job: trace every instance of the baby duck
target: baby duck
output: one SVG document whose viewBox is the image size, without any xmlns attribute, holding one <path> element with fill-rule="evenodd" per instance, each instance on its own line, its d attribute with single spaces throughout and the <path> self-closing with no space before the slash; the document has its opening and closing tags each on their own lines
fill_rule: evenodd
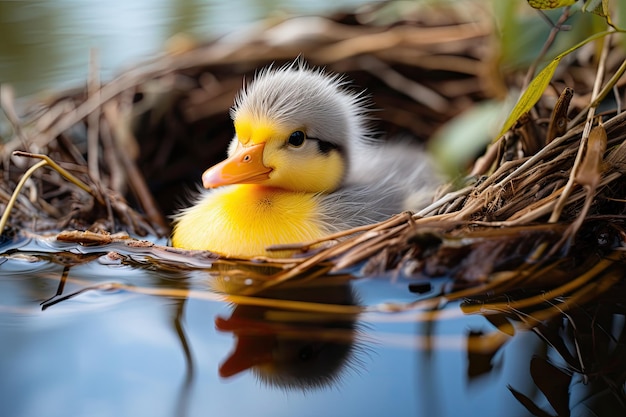
<svg viewBox="0 0 626 417">
<path fill-rule="evenodd" d="M 349 91 L 343 77 L 312 68 L 298 60 L 284 67 L 263 69 L 239 94 L 231 111 L 235 133 L 228 149 L 228 158 L 205 171 L 202 178 L 204 190 L 195 205 L 183 210 L 175 217 L 172 244 L 177 248 L 209 250 L 228 257 L 284 256 L 285 252 L 267 252 L 267 246 L 313 241 L 335 232 L 380 221 L 407 209 L 417 209 L 426 205 L 441 182 L 422 151 L 406 143 L 386 144 L 375 140 L 368 125 L 368 100 L 363 94 Z"/>
</svg>

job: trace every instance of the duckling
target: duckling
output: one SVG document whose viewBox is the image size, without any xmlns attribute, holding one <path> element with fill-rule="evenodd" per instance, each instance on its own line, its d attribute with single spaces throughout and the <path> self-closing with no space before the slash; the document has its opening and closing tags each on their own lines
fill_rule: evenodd
<svg viewBox="0 0 626 417">
<path fill-rule="evenodd" d="M 250 83 L 241 90 L 231 110 L 235 134 L 229 146 L 227 159 L 205 171 L 202 177 L 204 189 L 196 203 L 175 215 L 172 243 L 177 248 L 208 250 L 228 257 L 285 256 L 285 252 L 266 251 L 268 246 L 313 241 L 335 232 L 380 221 L 405 210 L 423 208 L 431 199 L 441 180 L 423 151 L 406 143 L 390 144 L 375 139 L 369 124 L 369 99 L 361 92 L 354 92 L 347 88 L 348 83 L 342 76 L 330 74 L 319 68 L 311 68 L 300 59 L 280 68 L 269 67 L 260 71 Z"/>
</svg>

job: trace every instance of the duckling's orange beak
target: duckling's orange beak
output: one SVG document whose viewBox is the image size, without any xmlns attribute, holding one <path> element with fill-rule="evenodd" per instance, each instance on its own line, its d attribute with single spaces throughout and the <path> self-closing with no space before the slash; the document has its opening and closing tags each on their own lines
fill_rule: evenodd
<svg viewBox="0 0 626 417">
<path fill-rule="evenodd" d="M 273 170 L 263 165 L 263 152 L 265 143 L 261 143 L 249 146 L 245 146 L 239 145 L 235 152 L 228 158 L 220 163 L 206 170 L 202 175 L 203 185 L 205 189 L 214 188 L 226 185 L 237 184 L 257 184 L 269 179 L 269 173 Z"/>
</svg>

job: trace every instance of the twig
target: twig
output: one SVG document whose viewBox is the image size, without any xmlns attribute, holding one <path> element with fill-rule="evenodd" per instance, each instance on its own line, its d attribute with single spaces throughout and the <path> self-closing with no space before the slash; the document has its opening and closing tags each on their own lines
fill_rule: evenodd
<svg viewBox="0 0 626 417">
<path fill-rule="evenodd" d="M 443 113 L 450 105 L 449 101 L 434 90 L 405 77 L 386 64 L 382 61 L 372 56 L 366 56 L 359 59 L 362 63 L 362 66 L 375 77 L 380 79 L 392 88 L 409 96 L 416 102 L 424 105 L 439 113 Z"/>
<path fill-rule="evenodd" d="M 591 101 L 587 106 L 572 119 L 571 124 L 573 125 L 577 124 L 584 115 L 589 113 L 590 107 L 597 107 L 602 101 L 614 88 L 619 80 L 626 71 L 626 60 L 624 60 L 620 66 L 612 76 L 607 82 L 603 88 L 598 94 L 596 98 Z M 617 108 L 617 113 L 621 113 L 621 101 L 618 93 L 615 96 L 618 105 Z"/>
<path fill-rule="evenodd" d="M 63 168 L 59 165 L 47 155 L 30 153 L 21 151 L 15 151 L 12 155 L 34 158 L 43 160 L 66 179 L 97 199 L 101 204 L 104 204 L 102 197 L 93 191 L 90 187 Z"/>
<path fill-rule="evenodd" d="M 4 212 L 0 220 L 0 234 L 4 233 L 4 230 L 11 212 L 19 194 L 24 186 L 25 183 L 36 170 L 48 164 L 48 160 L 42 160 L 28 169 L 24 174 L 18 183 L 7 204 Z"/>
<path fill-rule="evenodd" d="M 378 223 L 356 227 L 346 230 L 334 233 L 318 239 L 302 243 L 290 244 L 273 245 L 266 248 L 269 251 L 298 250 L 308 250 L 313 247 L 321 244 L 338 240 L 349 236 L 358 234 L 363 232 L 383 230 L 408 221 L 409 214 L 405 212 Z"/>
<path fill-rule="evenodd" d="M 561 136 L 567 132 L 567 116 L 571 99 L 573 98 L 574 92 L 573 88 L 566 87 L 562 92 L 555 105 L 552 112 L 545 140 L 545 144 L 549 143 L 557 137 Z"/>
<path fill-rule="evenodd" d="M 533 62 L 526 74 L 526 76 L 522 85 L 524 90 L 527 87 L 534 76 L 537 68 L 540 62 L 542 61 L 548 50 L 551 47 L 555 40 L 557 35 L 561 30 L 565 21 L 569 18 L 570 6 L 568 6 L 563 8 L 563 11 L 556 24 L 553 25 L 548 37 L 536 59 Z M 545 15 L 542 13 L 543 17 Z"/>
<path fill-rule="evenodd" d="M 550 254 L 555 253 L 558 248 L 565 244 L 567 249 L 586 217 L 593 201 L 603 173 L 603 159 L 607 144 L 607 134 L 601 122 L 599 125 L 592 129 L 587 142 L 587 147 L 585 155 L 575 174 L 574 178 L 576 182 L 584 187 L 586 196 L 583 207 L 576 219 L 570 226 L 559 242 L 555 245 Z"/>
<path fill-rule="evenodd" d="M 586 123 L 582 135 L 577 155 L 570 173 L 568 181 L 562 194 L 556 205 L 548 222 L 553 223 L 557 222 L 576 182 L 575 177 L 583 157 L 584 151 L 586 147 L 593 123 L 596 106 L 592 104 L 589 108 Z M 595 79 L 592 92 L 591 102 L 594 103 L 600 91 L 601 86 L 605 70 L 606 62 L 608 55 L 611 37 L 607 35 L 604 39 L 603 46 Z"/>
<path fill-rule="evenodd" d="M 100 183 L 100 173 L 98 161 L 99 157 L 99 123 L 101 108 L 100 106 L 89 114 L 87 123 L 88 161 L 89 174 L 94 182 Z M 98 59 L 98 51 L 93 47 L 90 51 L 89 80 L 87 88 L 87 93 L 89 98 L 94 97 L 94 99 L 99 101 L 100 89 L 100 83 Z"/>
<path fill-rule="evenodd" d="M 165 235 L 168 227 L 145 181 L 143 175 L 129 155 L 126 149 L 121 149 L 116 145 L 114 151 L 125 171 L 131 187 L 151 223 L 155 225 L 159 230 L 157 231 L 159 235 Z M 118 134 L 117 143 L 132 144 L 136 144 L 136 140 L 129 128 L 120 122 L 119 110 L 115 107 L 111 106 L 105 106 L 104 115 L 109 126 L 117 126 L 116 134 Z"/>
<path fill-rule="evenodd" d="M 7 117 L 8 120 L 11 124 L 24 149 L 29 149 L 28 141 L 22 129 L 22 127 L 14 107 L 14 91 L 9 85 L 0 83 L 0 106 Z"/>
</svg>

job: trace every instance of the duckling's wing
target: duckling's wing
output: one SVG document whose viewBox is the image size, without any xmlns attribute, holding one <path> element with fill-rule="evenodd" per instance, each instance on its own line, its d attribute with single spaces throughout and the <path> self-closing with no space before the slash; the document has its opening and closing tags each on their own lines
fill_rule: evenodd
<svg viewBox="0 0 626 417">
<path fill-rule="evenodd" d="M 350 163 L 349 173 L 343 187 L 335 192 L 324 197 L 323 205 L 326 221 L 340 230 L 385 220 L 391 216 L 406 210 L 416 211 L 428 205 L 432 200 L 437 189 L 443 182 L 443 177 L 437 173 L 429 157 L 422 148 L 401 142 L 400 143 L 379 145 L 364 145 L 356 151 L 354 158 Z"/>
</svg>

